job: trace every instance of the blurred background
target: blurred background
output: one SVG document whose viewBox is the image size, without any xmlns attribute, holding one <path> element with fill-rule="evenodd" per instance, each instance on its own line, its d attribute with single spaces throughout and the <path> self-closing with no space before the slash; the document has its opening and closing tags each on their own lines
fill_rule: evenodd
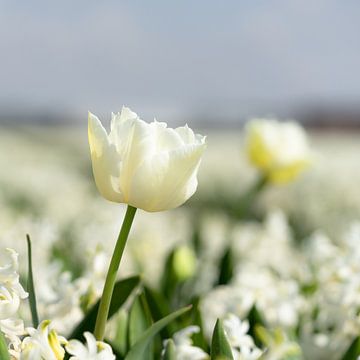
<svg viewBox="0 0 360 360">
<path fill-rule="evenodd" d="M 173 125 L 188 122 L 194 126 L 223 128 L 237 127 L 248 117 L 270 115 L 295 118 L 312 126 L 358 127 L 360 118 L 360 83 L 358 78 L 360 58 L 359 30 L 360 4 L 355 0 L 344 1 L 334 0 L 304 1 L 297 0 L 219 1 L 174 2 L 162 1 L 64 1 L 57 3 L 36 0 L 31 2 L 0 0 L 0 122 L 4 124 L 23 123 L 58 124 L 85 124 L 88 109 L 106 119 L 112 111 L 117 111 L 124 103 L 134 109 L 146 120 L 156 117 Z"/>
</svg>

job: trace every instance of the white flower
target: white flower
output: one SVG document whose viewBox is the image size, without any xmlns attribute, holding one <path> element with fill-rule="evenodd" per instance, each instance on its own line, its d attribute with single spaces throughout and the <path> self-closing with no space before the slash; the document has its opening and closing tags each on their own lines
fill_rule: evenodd
<svg viewBox="0 0 360 360">
<path fill-rule="evenodd" d="M 208 354 L 207 354 L 200 348 L 192 345 L 192 341 L 190 337 L 195 333 L 198 333 L 201 329 L 197 326 L 189 326 L 177 332 L 173 335 L 173 340 L 175 345 L 176 351 L 176 360 L 205 360 L 209 358 Z M 166 340 L 164 343 L 164 348 L 166 345 Z"/>
<path fill-rule="evenodd" d="M 249 325 L 248 321 L 241 321 L 238 317 L 233 314 L 229 314 L 223 321 L 225 331 L 233 351 L 234 357 L 235 359 L 248 360 L 254 360 L 259 358 L 262 354 L 261 350 L 256 347 L 252 337 L 247 334 L 249 330 Z"/>
<path fill-rule="evenodd" d="M 158 122 L 146 123 L 128 108 L 123 107 L 121 113 L 112 114 L 110 135 L 108 135 L 98 118 L 89 112 L 89 124 L 88 131 L 94 176 L 99 192 L 108 200 L 121 203 L 126 203 L 137 208 L 152 212 L 165 210 L 178 207 L 195 193 L 197 186 L 197 172 L 205 146 L 205 137 L 194 134 L 192 130 L 186 126 L 174 129 L 168 128 L 166 123 Z"/>
<path fill-rule="evenodd" d="M 77 340 L 70 340 L 66 346 L 66 351 L 71 355 L 70 360 L 115 360 L 115 356 L 112 351 L 111 347 L 107 344 L 101 341 L 97 341 L 93 335 L 93 334 L 85 331 L 84 336 L 86 340 L 86 346 Z"/>
<path fill-rule="evenodd" d="M 311 156 L 305 131 L 300 125 L 294 122 L 281 122 L 270 119 L 254 119 L 247 124 L 246 129 L 246 143 L 247 151 L 250 161 L 261 170 L 270 181 L 277 183 L 285 183 L 294 179 L 309 165 Z"/>
<path fill-rule="evenodd" d="M 9 318 L 13 316 L 18 311 L 20 304 L 20 299 L 25 299 L 28 295 L 23 288 L 19 281 L 18 266 L 18 255 L 15 251 L 11 249 L 7 249 L 8 255 L 10 259 L 9 263 L 4 266 L 0 267 L 0 320 L 4 320 Z"/>
<path fill-rule="evenodd" d="M 49 328 L 50 321 L 46 320 L 41 323 L 37 329 L 31 328 L 27 329 L 29 336 L 25 337 L 23 341 L 21 346 L 22 350 L 20 360 L 60 360 L 64 359 L 65 351 L 63 347 L 67 342 L 65 338 L 57 335 L 57 333 Z"/>
<path fill-rule="evenodd" d="M 25 334 L 24 322 L 20 319 L 9 319 L 5 320 L 0 320 L 0 328 L 3 333 L 8 341 L 8 346 L 9 352 L 13 359 L 19 359 L 21 350 L 21 338 L 19 338 Z"/>
</svg>

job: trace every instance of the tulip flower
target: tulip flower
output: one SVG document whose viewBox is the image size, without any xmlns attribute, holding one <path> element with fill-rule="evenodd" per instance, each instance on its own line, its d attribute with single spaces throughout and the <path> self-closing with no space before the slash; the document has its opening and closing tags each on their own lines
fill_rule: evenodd
<svg viewBox="0 0 360 360">
<path fill-rule="evenodd" d="M 99 191 L 106 199 L 115 202 L 124 203 L 151 212 L 167 210 L 180 206 L 193 195 L 197 187 L 197 172 L 205 146 L 205 137 L 196 134 L 187 126 L 172 129 L 167 127 L 166 123 L 155 121 L 147 124 L 128 108 L 123 107 L 121 113 L 112 114 L 110 134 L 108 134 L 97 117 L 89 112 L 88 120 L 89 124 L 88 131 L 94 177 Z"/>
<path fill-rule="evenodd" d="M 246 129 L 246 146 L 249 159 L 254 165 L 260 169 L 267 181 L 274 183 L 286 183 L 292 181 L 303 171 L 308 167 L 311 161 L 311 155 L 305 131 L 300 125 L 294 122 L 280 122 L 275 120 L 261 119 L 254 119 L 247 124 Z"/>
<path fill-rule="evenodd" d="M 117 114 L 112 114 L 110 134 L 108 134 L 97 117 L 89 112 L 88 119 L 88 135 L 94 176 L 97 187 L 102 196 L 111 201 L 128 204 L 125 216 L 109 267 L 98 311 L 94 334 L 97 340 L 101 341 L 104 337 L 105 327 L 117 273 L 128 236 L 137 208 L 152 212 L 160 211 L 175 208 L 181 205 L 193 195 L 197 187 L 197 174 L 202 155 L 206 147 L 205 137 L 196 134 L 187 126 L 174 129 L 168 128 L 166 123 L 158 122 L 146 123 L 128 108 L 123 107 L 121 112 Z"/>
</svg>

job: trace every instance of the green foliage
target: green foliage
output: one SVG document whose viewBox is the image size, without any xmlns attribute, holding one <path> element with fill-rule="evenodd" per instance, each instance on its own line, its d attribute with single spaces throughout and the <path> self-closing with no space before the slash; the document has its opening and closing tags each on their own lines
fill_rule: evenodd
<svg viewBox="0 0 360 360">
<path fill-rule="evenodd" d="M 128 313 L 125 309 L 120 309 L 117 316 L 117 320 L 116 325 L 117 323 L 116 333 L 114 341 L 114 345 L 118 350 L 121 355 L 121 356 L 125 356 L 128 350 L 128 330 L 127 332 L 128 326 Z"/>
<path fill-rule="evenodd" d="M 353 341 L 344 355 L 341 360 L 357 360 L 359 355 L 360 355 L 360 337 L 356 337 Z"/>
<path fill-rule="evenodd" d="M 146 302 L 146 299 L 143 293 L 135 298 L 129 313 L 128 331 L 128 335 L 129 347 L 130 349 L 141 337 L 146 330 L 151 326 L 153 322 L 151 317 L 149 308 Z M 153 358 L 153 351 L 152 349 L 144 354 L 144 359 L 149 360 Z"/>
<path fill-rule="evenodd" d="M 109 314 L 108 318 L 112 317 L 117 312 L 127 299 L 133 291 L 140 283 L 140 276 L 134 276 L 132 277 L 118 281 L 115 285 L 111 301 L 110 307 Z M 79 323 L 73 331 L 70 336 L 71 339 L 81 339 L 82 335 L 85 331 L 93 332 L 96 320 L 98 310 L 100 301 L 98 301 L 89 311 L 85 316 L 83 320 Z"/>
<path fill-rule="evenodd" d="M 162 360 L 176 360 L 176 359 L 175 345 L 172 339 L 168 340 L 166 345 L 164 354 Z"/>
<path fill-rule="evenodd" d="M 219 267 L 220 271 L 218 281 L 218 285 L 224 285 L 228 284 L 231 280 L 233 276 L 234 265 L 234 261 L 231 247 L 229 246 L 225 251 L 221 259 L 220 260 L 220 265 Z"/>
<path fill-rule="evenodd" d="M 34 283 L 33 279 L 32 260 L 32 249 L 30 237 L 27 233 L 26 237 L 27 238 L 28 258 L 28 273 L 27 286 L 27 290 L 29 294 L 29 303 L 32 319 L 33 325 L 36 329 L 37 328 L 39 324 L 39 320 L 36 301 L 36 297 Z"/>
<path fill-rule="evenodd" d="M 205 337 L 203 329 L 203 325 L 202 316 L 199 307 L 199 298 L 193 300 L 193 307 L 191 313 L 192 318 L 191 319 L 191 324 L 198 326 L 201 330 L 197 333 L 193 334 L 192 338 L 193 342 L 193 345 L 201 348 L 206 351 L 208 351 L 209 346 Z"/>
<path fill-rule="evenodd" d="M 211 346 L 211 360 L 234 360 L 233 357 L 231 347 L 228 340 L 223 327 L 222 320 L 218 319 L 215 326 L 212 337 Z"/>
<path fill-rule="evenodd" d="M 260 326 L 264 326 L 266 324 L 265 323 L 262 317 L 255 304 L 254 304 L 249 313 L 247 317 L 247 318 L 249 322 L 249 329 L 248 334 L 253 338 L 256 345 L 260 347 L 263 343 L 261 338 L 258 335 L 256 328 Z"/>
<path fill-rule="evenodd" d="M 151 312 L 151 316 L 154 321 L 157 321 L 171 313 L 170 305 L 165 297 L 159 292 L 155 290 L 145 286 L 144 288 L 144 292 L 150 312 Z M 170 338 L 172 333 L 174 333 L 177 329 L 174 323 L 170 322 L 161 332 L 162 338 Z"/>
<path fill-rule="evenodd" d="M 3 360 L 10 360 L 10 356 L 7 345 L 5 338 L 2 332 L 0 330 L 0 359 Z"/>
<path fill-rule="evenodd" d="M 125 360 L 143 360 L 147 359 L 146 352 L 151 342 L 156 335 L 167 325 L 181 315 L 190 310 L 190 306 L 179 310 L 169 315 L 153 324 L 150 328 L 148 328 L 130 350 L 128 354 L 126 355 Z"/>
</svg>

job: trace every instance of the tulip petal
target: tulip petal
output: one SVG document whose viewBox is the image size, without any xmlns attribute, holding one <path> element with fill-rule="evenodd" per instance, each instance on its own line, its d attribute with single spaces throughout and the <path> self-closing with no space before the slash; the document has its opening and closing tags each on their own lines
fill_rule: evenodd
<svg viewBox="0 0 360 360">
<path fill-rule="evenodd" d="M 195 145 L 188 145 L 172 151 L 157 154 L 143 162 L 138 168 L 134 174 L 130 191 L 129 204 L 151 212 L 164 210 L 174 208 L 183 204 L 195 192 L 197 185 L 197 181 L 196 176 L 201 157 L 205 148 L 205 144 L 199 144 Z"/>
<path fill-rule="evenodd" d="M 119 160 L 115 146 L 109 142 L 108 136 L 99 119 L 94 115 L 89 112 L 88 121 L 88 135 L 94 176 L 97 187 L 102 196 L 111 201 L 118 202 L 123 202 L 123 197 L 119 189 L 118 182 L 114 179 L 118 178 L 121 164 Z"/>
</svg>

